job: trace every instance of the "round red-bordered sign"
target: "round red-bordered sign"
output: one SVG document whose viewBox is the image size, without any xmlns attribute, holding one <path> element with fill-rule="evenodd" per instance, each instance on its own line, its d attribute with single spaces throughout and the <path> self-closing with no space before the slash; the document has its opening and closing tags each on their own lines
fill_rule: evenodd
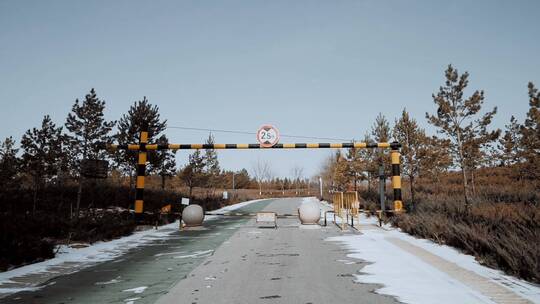
<svg viewBox="0 0 540 304">
<path fill-rule="evenodd" d="M 273 146 L 279 142 L 279 132 L 277 128 L 271 125 L 262 125 L 257 132 L 257 139 L 261 146 L 265 148 L 269 148 Z"/>
</svg>

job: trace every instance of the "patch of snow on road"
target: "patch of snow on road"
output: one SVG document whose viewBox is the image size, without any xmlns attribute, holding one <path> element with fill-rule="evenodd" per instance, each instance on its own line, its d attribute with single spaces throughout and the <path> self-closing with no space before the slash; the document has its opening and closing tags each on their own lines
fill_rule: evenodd
<svg viewBox="0 0 540 304">
<path fill-rule="evenodd" d="M 142 287 L 138 287 L 124 290 L 121 292 L 132 292 L 136 294 L 140 294 L 144 292 L 148 287 L 149 286 L 140 286 Z"/>
<path fill-rule="evenodd" d="M 162 253 L 154 254 L 155 257 L 159 257 L 169 255 L 182 254 L 187 252 L 184 251 L 178 251 L 174 252 L 170 252 Z"/>
<path fill-rule="evenodd" d="M 197 251 L 192 254 L 186 255 L 176 256 L 172 257 L 176 259 L 193 258 L 198 258 L 207 257 L 213 254 L 214 250 L 207 250 L 203 251 Z"/>
<path fill-rule="evenodd" d="M 135 297 L 137 298 L 132 298 L 126 299 L 123 301 L 127 304 L 134 304 L 135 302 L 136 301 L 142 298 L 138 297 Z"/>
<path fill-rule="evenodd" d="M 106 285 L 115 284 L 123 281 L 118 279 L 121 277 L 119 275 L 117 278 L 109 280 L 110 281 L 101 282 L 97 282 L 93 284 L 95 285 Z"/>
<path fill-rule="evenodd" d="M 406 303 L 487 303 L 494 303 L 493 301 L 471 287 L 466 285 L 414 255 L 400 248 L 390 241 L 391 238 L 396 238 L 421 248 L 459 267 L 472 272 L 509 289 L 521 297 L 540 304 L 540 288 L 530 283 L 504 274 L 500 271 L 481 266 L 472 256 L 461 253 L 452 247 L 436 244 L 428 240 L 415 238 L 385 224 L 382 229 L 375 228 L 365 229 L 360 228 L 362 235 L 355 234 L 330 238 L 326 240 L 341 242 L 352 252 L 347 256 L 371 263 L 361 269 L 361 274 L 355 275 L 359 283 L 372 283 L 384 285 L 375 292 L 397 297 L 399 301 Z M 368 218 L 362 215 L 360 224 L 367 226 L 376 225 L 378 220 L 374 217 Z"/>
</svg>

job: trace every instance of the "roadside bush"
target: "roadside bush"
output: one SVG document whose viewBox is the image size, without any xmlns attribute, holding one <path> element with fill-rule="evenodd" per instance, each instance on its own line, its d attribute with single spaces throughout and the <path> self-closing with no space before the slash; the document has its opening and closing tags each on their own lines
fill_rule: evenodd
<svg viewBox="0 0 540 304">
<path fill-rule="evenodd" d="M 115 186 L 103 181 L 89 182 L 85 185 L 81 205 L 81 214 L 79 218 L 70 219 L 70 210 L 74 207 L 70 203 L 76 201 L 77 189 L 76 185 L 52 185 L 41 191 L 39 195 L 36 214 L 31 214 L 33 202 L 32 192 L 24 189 L 0 191 L 0 271 L 4 271 L 10 268 L 54 257 L 54 245 L 72 242 L 84 242 L 91 243 L 104 240 L 110 240 L 130 234 L 135 230 L 137 224 L 134 219 L 133 213 L 129 211 L 133 206 L 134 193 L 128 186 Z M 173 208 L 173 213 L 181 213 L 183 207 L 180 203 L 183 194 L 175 191 L 156 189 L 145 189 L 145 215 L 143 224 L 152 225 L 157 223 L 163 224 L 175 219 L 175 214 L 159 217 L 158 212 L 163 206 L 171 204 Z M 231 202 L 224 200 L 220 197 L 206 197 L 204 198 L 192 198 L 190 202 L 201 205 L 207 211 L 220 208 Z"/>
<path fill-rule="evenodd" d="M 42 228 L 37 222 L 27 221 L 24 217 L 0 216 L 0 271 L 4 271 L 15 265 L 20 265 L 35 262 L 54 257 L 54 241 L 43 237 L 39 234 Z"/>
<path fill-rule="evenodd" d="M 430 239 L 440 244 L 445 244 L 460 249 L 464 252 L 475 256 L 480 263 L 490 267 L 501 269 L 510 274 L 540 284 L 540 209 L 533 205 L 521 203 L 508 204 L 504 203 L 492 204 L 484 203 L 474 206 L 470 212 L 466 212 L 459 206 L 449 206 L 445 204 L 424 202 L 417 211 L 409 214 L 403 214 L 392 218 L 393 223 L 407 233 L 424 238 Z"/>
<path fill-rule="evenodd" d="M 127 212 L 116 213 L 106 212 L 99 214 L 94 213 L 73 222 L 72 231 L 70 237 L 72 241 L 79 241 L 93 243 L 97 241 L 103 241 L 110 240 L 130 234 L 135 230 L 136 224 L 132 216 Z"/>
</svg>

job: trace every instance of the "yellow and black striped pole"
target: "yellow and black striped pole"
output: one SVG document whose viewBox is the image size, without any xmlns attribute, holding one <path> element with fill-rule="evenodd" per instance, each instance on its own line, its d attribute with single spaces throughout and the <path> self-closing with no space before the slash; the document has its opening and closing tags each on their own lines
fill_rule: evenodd
<svg viewBox="0 0 540 304">
<path fill-rule="evenodd" d="M 346 143 L 289 143 L 277 144 L 271 147 L 263 147 L 259 144 L 166 144 L 162 145 L 160 144 L 145 144 L 144 148 L 147 151 L 160 150 L 181 150 L 204 149 L 314 149 L 321 148 L 319 149 L 330 148 L 377 148 L 387 149 L 389 148 L 394 149 L 395 147 L 399 148 L 399 144 L 395 142 L 391 143 L 386 142 L 378 143 L 350 142 Z M 108 149 L 113 150 L 128 150 L 137 151 L 143 148 L 138 144 L 118 145 L 112 144 L 107 146 Z"/>
<path fill-rule="evenodd" d="M 146 146 L 148 142 L 148 128 L 144 128 L 140 133 L 140 138 L 138 148 L 139 154 L 138 152 L 137 175 L 136 186 L 135 207 L 135 216 L 138 221 L 142 219 L 144 199 L 144 191 L 145 181 L 146 165 L 147 157 Z"/>
<path fill-rule="evenodd" d="M 398 212 L 403 210 L 402 195 L 401 191 L 400 158 L 400 153 L 398 147 L 391 147 L 391 154 L 392 176 L 392 184 L 394 200 L 394 211 Z"/>
<path fill-rule="evenodd" d="M 141 218 L 143 211 L 143 198 L 147 155 L 147 151 L 162 150 L 180 150 L 203 149 L 312 149 L 335 148 L 339 149 L 344 148 L 374 148 L 391 149 L 392 171 L 392 184 L 394 192 L 394 211 L 402 211 L 403 206 L 401 192 L 400 162 L 399 143 L 395 142 L 390 143 L 386 142 L 378 143 L 353 142 L 343 143 L 289 143 L 277 144 L 271 147 L 264 147 L 259 144 L 159 144 L 148 144 L 148 132 L 146 128 L 140 134 L 140 140 L 139 144 L 133 144 L 121 145 L 111 144 L 102 146 L 111 151 L 122 150 L 139 151 L 138 157 L 136 190 L 135 211 L 136 217 Z"/>
</svg>

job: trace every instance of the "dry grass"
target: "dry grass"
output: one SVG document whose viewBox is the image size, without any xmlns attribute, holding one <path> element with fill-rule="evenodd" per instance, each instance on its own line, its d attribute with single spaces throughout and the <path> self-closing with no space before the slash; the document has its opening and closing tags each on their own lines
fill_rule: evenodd
<svg viewBox="0 0 540 304">
<path fill-rule="evenodd" d="M 457 174 L 450 174 L 444 177 L 440 183 L 432 183 L 424 180 L 419 188 L 418 201 L 414 210 L 392 219 L 393 223 L 407 233 L 452 246 L 475 256 L 480 263 L 533 282 L 540 283 L 540 211 L 538 190 L 532 181 L 516 181 L 504 167 L 480 171 L 476 183 L 476 192 L 471 209 L 467 210 L 463 201 L 461 184 Z"/>
</svg>

